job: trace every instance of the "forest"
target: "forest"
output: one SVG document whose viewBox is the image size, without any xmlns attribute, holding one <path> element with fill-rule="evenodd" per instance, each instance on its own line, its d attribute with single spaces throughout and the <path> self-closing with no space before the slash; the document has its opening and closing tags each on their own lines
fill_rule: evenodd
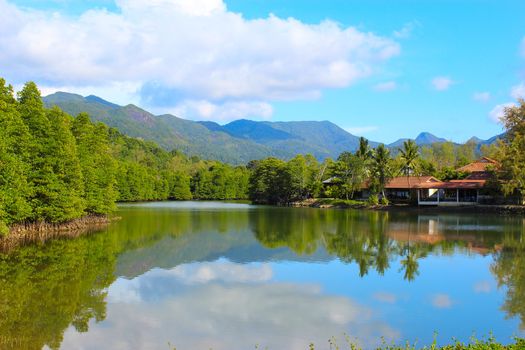
<svg viewBox="0 0 525 350">
<path fill-rule="evenodd" d="M 32 82 L 27 83 L 22 90 L 15 95 L 13 88 L 0 78 L 0 175 L 0 233 L 7 233 L 11 226 L 18 223 L 37 222 L 61 223 L 88 215 L 104 215 L 112 212 L 117 201 L 130 201 L 206 199 L 245 199 L 247 195 L 249 173 L 246 167 L 229 165 L 215 161 L 208 161 L 193 157 L 189 158 L 177 151 L 167 152 L 153 143 L 126 136 L 102 123 L 92 123 L 87 114 L 81 113 L 74 118 L 55 107 L 49 109 L 44 107 L 38 87 Z"/>
<path fill-rule="evenodd" d="M 374 193 L 369 199 L 375 203 L 388 204 L 383 190 L 391 177 L 407 175 L 417 176 L 432 175 L 443 181 L 466 176 L 454 170 L 482 155 L 501 161 L 502 170 L 497 173 L 496 190 L 506 194 L 525 194 L 525 102 L 521 99 L 519 106 L 508 108 L 502 121 L 507 133 L 504 141 L 478 149 L 474 143 L 459 145 L 447 142 L 420 147 L 408 139 L 400 149 L 390 149 L 382 145 L 373 149 L 363 137 L 356 152 L 344 152 L 335 160 L 328 158 L 321 162 L 311 155 L 298 155 L 287 161 L 272 157 L 251 161 L 245 166 L 233 166 L 222 162 L 189 157 L 177 150 L 167 151 L 150 141 L 129 137 L 101 122 L 93 123 L 85 112 L 72 117 L 57 107 L 45 108 L 36 83 L 29 82 L 15 95 L 13 87 L 0 78 L 0 199 L 0 233 L 7 233 L 14 224 L 38 222 L 61 223 L 89 215 L 104 215 L 114 211 L 116 202 L 203 199 L 250 199 L 257 203 L 286 204 L 303 199 L 321 197 L 351 199 L 366 180 Z M 324 189 L 322 183 L 331 178 L 334 185 Z"/>
</svg>

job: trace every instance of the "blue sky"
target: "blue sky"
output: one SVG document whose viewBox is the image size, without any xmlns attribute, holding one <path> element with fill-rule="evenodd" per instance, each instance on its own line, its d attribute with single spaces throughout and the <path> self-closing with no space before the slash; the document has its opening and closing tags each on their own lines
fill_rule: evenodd
<svg viewBox="0 0 525 350">
<path fill-rule="evenodd" d="M 401 137 L 415 137 L 420 131 L 428 131 L 451 140 L 461 142 L 474 135 L 486 139 L 503 131 L 494 120 L 502 105 L 515 102 L 517 97 L 525 96 L 525 1 L 437 1 L 259 0 L 164 0 L 72 1 L 0 0 L 0 51 L 0 73 L 17 86 L 28 80 L 35 80 L 42 88 L 44 94 L 59 90 L 98 95 L 121 104 L 134 103 L 157 113 L 170 112 L 189 119 L 209 119 L 224 123 L 237 118 L 264 120 L 329 120 L 355 133 L 380 142 L 391 142 Z"/>
</svg>

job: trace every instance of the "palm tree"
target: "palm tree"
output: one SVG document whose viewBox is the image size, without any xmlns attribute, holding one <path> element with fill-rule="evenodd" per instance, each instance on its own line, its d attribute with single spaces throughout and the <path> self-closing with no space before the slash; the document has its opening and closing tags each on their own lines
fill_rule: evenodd
<svg viewBox="0 0 525 350">
<path fill-rule="evenodd" d="M 373 172 L 377 181 L 377 187 L 378 192 L 381 192 L 382 197 L 385 198 L 384 190 L 387 183 L 391 177 L 390 164 L 390 151 L 382 144 L 378 146 L 373 154 Z"/>
<path fill-rule="evenodd" d="M 411 174 L 414 170 L 418 160 L 419 156 L 419 150 L 417 144 L 412 140 L 406 140 L 403 144 L 403 148 L 399 150 L 401 154 L 401 158 L 403 162 L 403 169 L 406 173 L 409 190 L 409 197 L 411 192 L 410 179 Z"/>
<path fill-rule="evenodd" d="M 360 157 L 360 158 L 365 160 L 369 159 L 372 153 L 368 141 L 364 137 L 360 137 L 358 150 L 356 152 L 356 156 Z"/>
</svg>

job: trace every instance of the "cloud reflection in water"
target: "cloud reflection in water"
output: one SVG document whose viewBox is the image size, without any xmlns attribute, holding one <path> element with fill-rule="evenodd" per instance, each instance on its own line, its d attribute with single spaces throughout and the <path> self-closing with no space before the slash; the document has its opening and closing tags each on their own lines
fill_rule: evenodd
<svg viewBox="0 0 525 350">
<path fill-rule="evenodd" d="M 98 349 L 168 349 L 168 341 L 180 349 L 202 349 L 229 350 L 253 348 L 257 344 L 270 349 L 307 349 L 309 341 L 323 346 L 331 336 L 341 336 L 345 332 L 351 337 L 357 337 L 365 345 L 373 345 L 381 335 L 388 340 L 399 339 L 399 332 L 383 322 L 375 319 L 372 310 L 346 297 L 323 294 L 320 285 L 272 282 L 272 269 L 270 264 L 252 264 L 244 265 L 223 261 L 211 263 L 197 263 L 181 265 L 171 270 L 152 270 L 132 280 L 118 279 L 109 289 L 107 320 L 99 324 L 92 323 L 88 334 L 80 334 L 69 328 L 64 337 L 63 348 Z"/>
</svg>

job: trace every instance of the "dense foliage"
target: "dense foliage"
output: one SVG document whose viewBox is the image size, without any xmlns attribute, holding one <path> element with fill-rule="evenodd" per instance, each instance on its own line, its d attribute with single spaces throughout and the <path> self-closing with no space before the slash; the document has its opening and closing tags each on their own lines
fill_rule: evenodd
<svg viewBox="0 0 525 350">
<path fill-rule="evenodd" d="M 248 166 L 251 171 L 249 182 L 249 190 L 250 198 L 254 201 L 260 203 L 282 204 L 317 196 L 320 191 L 325 165 L 320 165 L 316 159 L 310 155 L 298 155 L 287 162 L 274 158 L 269 158 L 258 161 L 252 161 Z"/>
<path fill-rule="evenodd" d="M 519 105 L 506 108 L 502 121 L 507 131 L 506 138 L 500 145 L 502 155 L 503 175 L 502 173 L 503 190 L 507 195 L 516 194 L 519 196 L 521 204 L 525 199 L 525 100 L 519 99 Z"/>
<path fill-rule="evenodd" d="M 434 176 L 442 180 L 461 178 L 467 175 L 456 172 L 456 168 L 473 161 L 478 155 L 473 144 L 468 144 L 457 147 L 448 142 L 435 144 L 419 148 L 413 140 L 407 140 L 395 153 L 382 144 L 373 149 L 369 145 L 367 140 L 361 137 L 358 149 L 353 153 L 343 151 L 335 161 L 328 158 L 321 165 L 310 155 L 303 156 L 299 155 L 287 162 L 274 158 L 269 158 L 251 163 L 252 172 L 250 180 L 250 198 L 257 202 L 276 204 L 284 204 L 320 195 L 326 197 L 344 199 L 357 198 L 365 186 L 371 190 L 371 198 L 375 205 L 379 202 L 379 194 L 383 200 L 383 204 L 387 203 L 384 188 L 391 178 L 398 176 Z M 302 179 L 303 186 L 297 187 L 297 179 Z M 323 187 L 323 180 L 327 185 Z"/>
<path fill-rule="evenodd" d="M 44 107 L 39 90 L 31 81 L 15 97 L 13 88 L 0 78 L 0 233 L 7 231 L 9 226 L 17 223 L 42 221 L 60 223 L 87 215 L 108 214 L 114 207 L 116 201 L 131 201 L 177 199 L 242 199 L 247 197 L 249 171 L 244 167 L 234 167 L 214 161 L 205 161 L 195 157 L 189 158 L 177 151 L 167 152 L 153 143 L 129 137 L 101 123 L 93 123 L 86 113 L 80 113 L 75 119 L 56 107 L 48 109 Z"/>
</svg>

